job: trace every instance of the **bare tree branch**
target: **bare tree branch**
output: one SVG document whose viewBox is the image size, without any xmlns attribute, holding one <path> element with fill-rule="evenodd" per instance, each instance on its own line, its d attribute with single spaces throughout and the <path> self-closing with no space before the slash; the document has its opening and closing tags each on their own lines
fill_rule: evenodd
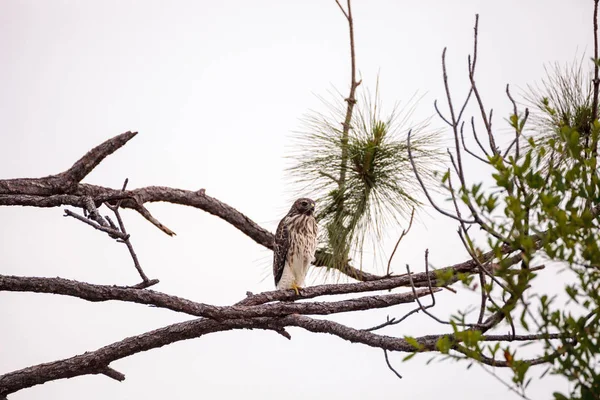
<svg viewBox="0 0 600 400">
<path fill-rule="evenodd" d="M 91 226 L 95 229 L 99 230 L 106 233 L 110 236 L 114 238 L 118 238 L 125 241 L 128 236 L 129 235 L 125 234 L 118 230 L 108 226 L 103 226 L 93 221 L 71 211 L 65 208 L 64 212 L 65 212 L 64 216 L 69 216 L 74 218 L 86 224 Z"/>
<path fill-rule="evenodd" d="M 110 367 L 107 367 L 100 371 L 100 373 L 104 375 L 120 382 L 125 380 L 125 375 L 114 369 Z"/>
<path fill-rule="evenodd" d="M 499 154 L 498 150 L 492 130 L 491 120 L 492 116 L 492 111 L 490 111 L 489 117 L 487 116 L 480 93 L 475 83 L 475 68 L 477 59 L 478 41 L 478 26 L 479 16 L 477 13 L 474 30 L 474 43 L 473 58 L 471 63 L 469 56 L 469 77 L 471 84 L 471 89 L 475 96 L 480 109 L 481 117 L 484 123 L 488 137 L 490 148 L 493 154 Z"/>
<path fill-rule="evenodd" d="M 384 355 L 386 363 L 389 369 L 395 374 L 397 378 L 402 379 L 402 377 L 394 368 L 391 364 L 388 357 L 388 353 L 387 350 L 384 349 Z"/>
<path fill-rule="evenodd" d="M 130 237 L 127 233 L 123 220 L 120 214 L 119 209 L 122 201 L 117 201 L 116 205 L 111 205 L 108 203 L 106 203 L 107 207 L 112 210 L 116 217 L 118 222 L 120 231 L 127 236 L 123 241 L 123 242 L 127 247 L 135 267 L 139 274 L 142 279 L 142 283 L 146 283 L 150 281 L 149 280 L 142 268 L 136 253 L 131 242 Z M 125 179 L 122 189 L 122 191 L 125 191 L 128 183 L 128 179 Z M 174 231 L 170 233 L 174 235 Z"/>
<path fill-rule="evenodd" d="M 198 337 L 210 333 L 235 329 L 261 329 L 272 330 L 289 338 L 284 328 L 288 326 L 296 326 L 312 332 L 333 334 L 343 339 L 386 350 L 409 352 L 415 351 L 414 347 L 403 339 L 374 334 L 368 331 L 354 329 L 332 321 L 316 320 L 298 314 L 302 313 L 326 314 L 392 305 L 393 301 L 404 302 L 408 299 L 413 300 L 411 293 L 396 295 L 373 296 L 328 303 L 283 303 L 249 306 L 218 307 L 201 304 L 151 291 L 78 283 L 57 278 L 38 278 L 0 277 L 0 290 L 8 290 L 62 293 L 94 301 L 117 299 L 155 305 L 195 315 L 208 315 L 217 319 L 203 318 L 176 324 L 122 340 L 94 351 L 70 358 L 27 368 L 0 376 L 0 397 L 21 389 L 53 380 L 89 374 L 107 374 L 122 377 L 107 369 L 111 362 L 141 352 L 179 341 Z M 431 335 L 417 338 L 421 351 L 435 351 L 437 341 L 445 335 Z M 496 366 L 509 366 L 505 362 L 483 359 L 482 362 L 491 362 Z M 504 336 L 488 336 L 484 340 L 506 340 Z M 429 289 L 420 291 L 418 295 L 431 294 Z M 356 285 L 368 286 L 375 282 L 364 282 Z M 530 335 L 522 340 L 533 339 L 536 335 Z M 508 340 L 521 340 L 512 335 Z M 332 288 L 341 285 L 322 285 Z"/>
<path fill-rule="evenodd" d="M 231 320 L 220 322 L 204 319 L 195 320 L 176 324 L 125 339 L 94 351 L 66 359 L 38 365 L 5 374 L 0 376 L 0 396 L 5 396 L 19 390 L 55 380 L 91 374 L 104 374 L 111 362 L 145 351 L 183 340 L 199 337 L 210 333 L 235 329 L 261 329 L 280 330 L 280 326 L 269 319 L 257 319 Z"/>
<path fill-rule="evenodd" d="M 71 192 L 74 185 L 78 183 L 101 162 L 105 158 L 121 147 L 137 134 L 137 132 L 126 132 L 106 141 L 91 150 L 74 164 L 71 168 L 66 171 L 59 174 L 41 178 L 32 178 L 0 180 L 0 194 L 16 194 L 38 196 L 48 196 Z"/>
<path fill-rule="evenodd" d="M 399 304 L 413 302 L 417 296 L 425 296 L 430 294 L 430 290 L 420 290 L 413 293 L 409 292 L 404 293 L 362 297 L 334 302 L 315 302 L 293 303 L 288 302 L 269 304 L 244 304 L 240 302 L 233 306 L 216 306 L 200 303 L 154 291 L 104 285 L 97 285 L 58 278 L 21 277 L 0 275 L 0 291 L 50 293 L 71 296 L 94 302 L 116 300 L 150 305 L 196 316 L 219 320 L 239 318 L 270 317 L 276 317 L 296 313 L 301 314 L 320 315 L 388 307 Z M 309 296 L 314 297 L 322 295 L 356 293 L 363 291 L 360 285 L 369 286 L 367 282 L 345 287 L 346 291 L 333 290 L 337 285 L 323 285 L 303 289 L 302 292 L 309 291 Z M 273 295 L 286 292 L 277 291 L 264 293 L 260 295 Z M 442 290 L 437 288 L 433 291 Z M 306 296 L 300 296 L 306 298 L 311 298 Z"/>
<path fill-rule="evenodd" d="M 59 207 L 69 205 L 87 210 L 90 200 L 95 205 L 120 203 L 120 207 L 134 210 L 167 234 L 174 236 L 174 232 L 155 219 L 144 206 L 144 203 L 165 202 L 197 208 L 221 218 L 235 227 L 259 244 L 269 249 L 273 249 L 273 234 L 261 227 L 241 212 L 213 197 L 206 195 L 205 190 L 192 191 L 167 187 L 153 186 L 130 190 L 120 190 L 76 182 L 74 177 L 84 177 L 107 156 L 125 144 L 135 133 L 127 132 L 110 139 L 91 150 L 74 165 L 71 169 L 59 174 L 42 178 L 24 178 L 0 180 L 0 206 Z M 336 267 L 343 273 L 360 281 L 367 281 L 382 278 L 347 265 Z M 328 261 L 332 259 L 322 250 L 316 253 L 315 267 L 335 267 Z M 110 234 L 117 234 L 107 223 L 105 227 L 93 226 Z M 77 218 L 69 210 L 68 215 Z M 89 224 L 89 220 L 79 219 Z"/>
<path fill-rule="evenodd" d="M 349 94 L 346 99 L 347 107 L 345 118 L 342 124 L 343 129 L 342 134 L 342 154 L 341 158 L 342 162 L 340 170 L 339 186 L 341 191 L 343 192 L 346 182 L 346 173 L 348 158 L 348 140 L 354 107 L 356 103 L 355 92 L 361 82 L 356 80 L 356 60 L 354 36 L 354 23 L 352 14 L 351 1 L 347 0 L 347 11 L 342 7 L 338 0 L 335 1 L 348 21 L 348 25 L 350 45 L 351 71 L 350 88 Z"/>
<path fill-rule="evenodd" d="M 390 268 L 392 260 L 396 252 L 399 245 L 402 240 L 410 230 L 412 226 L 413 221 L 415 212 L 415 210 L 413 207 L 411 214 L 410 220 L 407 228 L 403 230 L 393 249 L 388 261 L 387 270 L 386 274 L 390 276 Z"/>
<path fill-rule="evenodd" d="M 472 224 L 476 222 L 475 220 L 463 220 L 447 211 L 446 211 L 441 208 L 435 203 L 423 181 L 419 174 L 415 163 L 412 155 L 411 146 L 411 131 L 409 131 L 407 135 L 407 150 L 409 159 L 416 177 L 423 191 L 429 202 L 434 208 L 437 211 L 441 214 L 455 220 L 461 220 L 467 224 Z"/>
<path fill-rule="evenodd" d="M 478 273 L 478 268 L 477 263 L 473 260 L 469 260 L 449 267 L 439 269 L 425 273 L 419 273 L 408 275 L 395 276 L 376 280 L 359 283 L 355 283 L 324 285 L 303 288 L 298 297 L 294 291 L 278 291 L 266 292 L 252 295 L 236 304 L 239 305 L 252 305 L 261 304 L 274 301 L 290 301 L 290 300 L 311 298 L 325 294 L 341 294 L 393 289 L 397 287 L 410 287 L 412 281 L 415 287 L 429 287 L 429 280 L 434 286 L 437 279 L 437 274 L 443 275 L 450 271 L 454 274 L 463 273 Z M 491 251 L 481 256 L 482 259 L 490 259 L 495 256 Z M 504 251 L 511 252 L 507 246 Z M 453 283 L 451 278 L 446 284 Z"/>
<path fill-rule="evenodd" d="M 469 149 L 466 145 L 464 137 L 464 120 L 461 124 L 460 131 L 461 141 L 463 148 L 469 155 L 478 160 L 486 164 L 489 164 L 489 161 L 481 157 Z"/>
<path fill-rule="evenodd" d="M 91 150 L 74 164 L 70 169 L 58 175 L 66 178 L 69 183 L 73 184 L 81 181 L 97 166 L 107 157 L 123 146 L 131 139 L 137 135 L 137 132 L 132 132 L 128 131 L 112 139 L 108 140 Z"/>
<path fill-rule="evenodd" d="M 600 82 L 599 72 L 600 68 L 599 62 L 598 41 L 598 8 L 599 0 L 594 0 L 593 23 L 594 49 L 594 70 L 593 89 L 592 112 L 592 122 L 596 121 L 598 117 L 598 105 Z"/>
</svg>

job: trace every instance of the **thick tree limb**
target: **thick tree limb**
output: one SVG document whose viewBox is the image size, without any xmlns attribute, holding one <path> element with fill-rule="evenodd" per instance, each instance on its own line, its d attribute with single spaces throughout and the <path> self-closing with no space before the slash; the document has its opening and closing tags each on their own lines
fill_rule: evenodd
<svg viewBox="0 0 600 400">
<path fill-rule="evenodd" d="M 278 291 L 266 292 L 252 295 L 238 303 L 238 305 L 251 305 L 260 304 L 273 301 L 285 301 L 310 298 L 326 294 L 337 294 L 352 293 L 381 290 L 387 290 L 399 287 L 411 287 L 411 277 L 415 287 L 427 287 L 430 280 L 435 286 L 438 273 L 444 275 L 451 270 L 454 274 L 461 273 L 474 273 L 478 272 L 478 263 L 474 260 L 467 261 L 433 271 L 413 274 L 409 277 L 408 275 L 395 276 L 366 281 L 367 282 L 315 286 L 302 289 L 297 297 L 293 291 Z M 484 260 L 489 260 L 495 255 L 491 252 L 482 255 L 480 258 Z M 505 247 L 502 251 L 511 252 L 510 247 Z M 447 284 L 452 283 L 452 280 L 443 283 Z"/>
<path fill-rule="evenodd" d="M 152 186 L 126 191 L 88 184 L 79 182 L 105 158 L 121 147 L 137 134 L 133 132 L 127 132 L 110 139 L 91 150 L 65 172 L 41 178 L 24 178 L 0 180 L 0 206 L 59 207 L 70 206 L 87 209 L 90 199 L 98 206 L 106 202 L 111 203 L 119 201 L 122 208 L 133 209 L 154 225 L 169 235 L 174 235 L 174 232 L 154 218 L 144 206 L 145 203 L 165 202 L 197 208 L 223 219 L 259 244 L 269 249 L 273 248 L 273 234 L 257 224 L 241 212 L 213 197 L 206 195 L 205 190 L 194 191 L 158 186 Z M 341 272 L 359 281 L 366 281 L 380 279 L 380 277 L 347 265 L 338 268 Z M 315 266 L 329 267 L 327 260 L 331 258 L 323 251 L 319 251 L 316 255 Z"/>
<path fill-rule="evenodd" d="M 70 358 L 30 367 L 9 373 L 0 376 L 0 397 L 13 393 L 19 390 L 41 384 L 50 381 L 92 374 L 103 374 L 110 363 L 134 354 L 152 349 L 183 340 L 195 338 L 210 333 L 235 329 L 280 329 L 279 325 L 268 319 L 255 319 L 233 320 L 221 322 L 203 319 L 194 320 L 172 325 L 140 335 L 134 336 L 90 352 Z"/>
<path fill-rule="evenodd" d="M 27 368 L 0 376 L 0 396 L 10 394 L 18 390 L 53 380 L 89 374 L 103 374 L 119 380 L 124 379 L 124 375 L 109 368 L 110 362 L 144 351 L 182 340 L 190 339 L 214 332 L 236 329 L 263 329 L 275 331 L 289 338 L 284 327 L 295 326 L 312 332 L 332 334 L 350 342 L 359 343 L 389 351 L 413 352 L 414 347 L 401 338 L 375 334 L 368 331 L 356 329 L 332 321 L 312 319 L 304 315 L 309 314 L 325 315 L 335 313 L 380 308 L 413 301 L 418 297 L 430 294 L 430 289 L 422 289 L 414 292 L 364 297 L 334 302 L 275 303 L 262 305 L 267 301 L 288 300 L 294 296 L 293 291 L 275 291 L 252 296 L 236 305 L 222 307 L 203 304 L 153 291 L 102 285 L 95 285 L 58 278 L 40 278 L 0 276 L 0 291 L 27 291 L 68 295 L 91 301 L 119 300 L 151 305 L 206 318 L 176 324 L 117 342 L 94 351 L 70 358 Z M 300 298 L 309 298 L 327 294 L 340 294 L 383 289 L 412 280 L 417 281 L 431 279 L 429 274 L 422 273 L 410 276 L 394 277 L 376 281 L 338 285 L 324 285 L 303 289 Z M 542 335 L 490 335 L 482 339 L 487 341 L 524 340 L 541 339 Z M 436 351 L 436 342 L 445 335 L 430 335 L 417 338 L 421 351 Z M 505 361 L 482 358 L 482 362 L 496 366 L 509 366 Z M 473 268 L 462 263 L 452 268 Z M 535 363 L 543 361 L 536 358 Z"/>
<path fill-rule="evenodd" d="M 217 321 L 203 318 L 170 325 L 166 327 L 128 338 L 93 351 L 69 358 L 35 366 L 12 372 L 0 376 L 0 397 L 22 389 L 54 380 L 90 374 L 105 374 L 110 363 L 137 353 L 160 347 L 176 342 L 199 337 L 210 333 L 238 329 L 261 329 L 281 332 L 284 327 L 295 326 L 316 333 L 328 333 L 349 341 L 383 349 L 389 351 L 412 352 L 416 349 L 404 339 L 375 334 L 367 331 L 354 329 L 332 321 L 314 319 L 296 314 L 283 317 L 267 318 L 246 318 Z M 432 335 L 416 338 L 421 347 L 420 351 L 435 351 L 437 340 L 446 335 Z M 483 362 L 496 366 L 510 366 L 507 362 L 486 358 Z"/>
<path fill-rule="evenodd" d="M 104 285 L 97 285 L 58 278 L 48 278 L 5 276 L 0 275 L 0 291 L 48 293 L 71 296 L 94 302 L 116 300 L 150 305 L 196 316 L 220 320 L 242 318 L 269 317 L 279 317 L 291 314 L 324 315 L 346 312 L 389 307 L 399 304 L 413 302 L 417 297 L 429 295 L 430 289 L 422 289 L 413 294 L 412 292 L 373 296 L 367 296 L 335 302 L 278 303 L 258 305 L 244 304 L 239 303 L 233 306 L 217 306 L 200 303 L 154 291 Z M 313 287 L 309 295 L 313 297 L 330 294 L 339 294 L 356 293 L 364 290 L 361 285 L 369 287 L 368 282 L 351 285 L 344 285 L 346 290 L 339 290 L 336 285 L 324 285 Z M 274 294 L 278 292 L 266 292 Z"/>
<path fill-rule="evenodd" d="M 137 132 L 131 132 L 129 131 L 124 133 L 106 141 L 88 152 L 80 159 L 68 170 L 58 175 L 65 178 L 69 183 L 78 183 L 82 180 L 98 165 L 109 155 L 110 155 L 127 143 L 131 139 L 137 135 Z"/>
<path fill-rule="evenodd" d="M 4 180 L 0 180 L 0 194 L 15 194 L 26 195 L 49 196 L 71 192 L 74 185 L 78 183 L 88 174 L 105 158 L 121 147 L 137 134 L 137 132 L 126 132 L 104 142 L 91 150 L 74 164 L 71 168 L 61 173 L 41 178 L 8 179 Z"/>
<path fill-rule="evenodd" d="M 404 339 L 383 335 L 375 334 L 369 331 L 354 329 L 333 321 L 323 320 L 319 320 L 304 316 L 298 315 L 290 315 L 280 321 L 288 326 L 297 326 L 314 333 L 326 333 L 334 335 L 353 343 L 359 343 L 389 351 L 408 352 L 416 352 L 415 347 Z M 420 347 L 418 351 L 422 352 L 437 351 L 437 342 L 443 337 L 447 337 L 459 344 L 459 341 L 451 335 L 442 335 L 430 335 L 415 338 Z M 510 362 L 494 359 L 481 355 L 480 361 L 485 364 L 500 367 L 511 367 Z M 548 361 L 543 357 L 527 360 L 521 360 L 532 365 L 537 365 Z M 454 344 L 453 348 L 458 347 Z"/>
</svg>

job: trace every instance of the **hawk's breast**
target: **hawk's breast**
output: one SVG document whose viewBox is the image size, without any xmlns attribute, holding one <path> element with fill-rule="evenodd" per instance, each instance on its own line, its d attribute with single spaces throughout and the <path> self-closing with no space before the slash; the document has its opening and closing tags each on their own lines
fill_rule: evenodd
<svg viewBox="0 0 600 400">
<path fill-rule="evenodd" d="M 305 263 L 309 264 L 313 259 L 316 248 L 317 240 L 317 224 L 314 216 L 310 215 L 299 214 L 290 217 L 287 225 L 290 233 L 290 246 L 288 254 L 288 259 L 293 264 L 294 258 L 300 258 L 303 265 Z"/>
</svg>

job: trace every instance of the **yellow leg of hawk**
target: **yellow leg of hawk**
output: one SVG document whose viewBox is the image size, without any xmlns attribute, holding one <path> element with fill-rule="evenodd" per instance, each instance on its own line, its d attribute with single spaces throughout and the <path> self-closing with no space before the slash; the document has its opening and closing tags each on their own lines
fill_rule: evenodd
<svg viewBox="0 0 600 400">
<path fill-rule="evenodd" d="M 303 289 L 301 288 L 303 287 L 298 286 L 295 281 L 293 282 L 292 283 L 291 287 L 295 292 L 298 297 L 299 295 L 299 290 Z"/>
</svg>

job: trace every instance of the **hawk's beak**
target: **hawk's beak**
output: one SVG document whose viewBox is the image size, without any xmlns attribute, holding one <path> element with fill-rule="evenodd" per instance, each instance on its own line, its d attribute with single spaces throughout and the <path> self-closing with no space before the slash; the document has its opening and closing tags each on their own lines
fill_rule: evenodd
<svg viewBox="0 0 600 400">
<path fill-rule="evenodd" d="M 311 203 L 311 207 L 310 207 L 313 212 L 315 209 L 315 203 Z"/>
</svg>

